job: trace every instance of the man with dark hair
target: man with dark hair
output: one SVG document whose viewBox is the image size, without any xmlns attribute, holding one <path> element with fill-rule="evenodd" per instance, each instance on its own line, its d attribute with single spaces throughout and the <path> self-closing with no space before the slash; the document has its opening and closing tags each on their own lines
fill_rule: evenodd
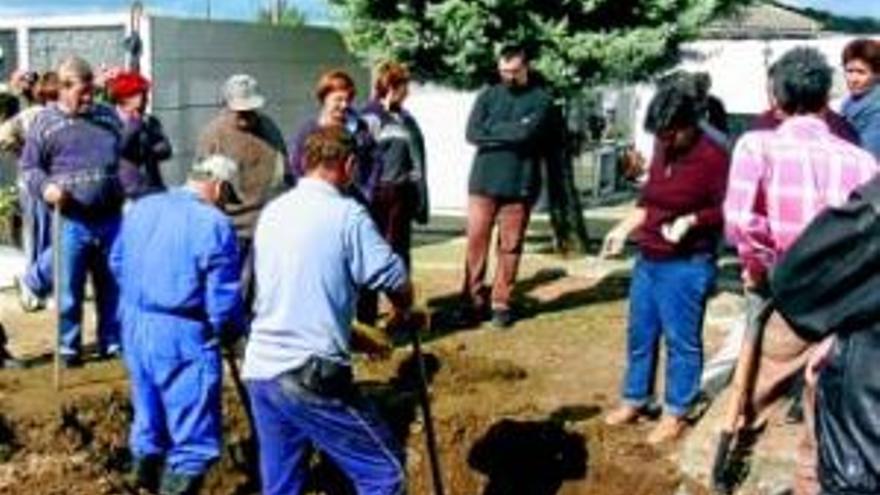
<svg viewBox="0 0 880 495">
<path fill-rule="evenodd" d="M 769 69 L 767 75 L 768 81 L 767 94 L 770 104 L 768 109 L 753 119 L 749 126 L 749 130 L 771 130 L 776 128 L 783 122 L 785 115 L 783 111 L 779 109 L 772 90 L 773 82 L 777 68 L 777 64 L 772 64 Z M 855 128 L 841 115 L 826 105 L 821 114 L 832 133 L 838 137 L 858 146 L 860 142 L 859 135 Z"/>
<path fill-rule="evenodd" d="M 738 142 L 733 154 L 728 192 L 724 207 L 727 236 L 737 249 L 742 266 L 742 277 L 747 296 L 749 317 L 757 323 L 748 327 L 747 342 L 759 342 L 771 310 L 766 294 L 766 278 L 769 270 L 815 216 L 826 207 L 842 204 L 854 188 L 870 179 L 877 171 L 876 162 L 870 154 L 833 135 L 823 117 L 831 87 L 832 70 L 822 55 L 813 48 L 795 48 L 784 54 L 774 66 L 771 90 L 776 105 L 785 119 L 776 129 L 747 132 Z M 774 329 L 774 339 L 762 347 L 757 378 L 750 404 L 755 408 L 766 406 L 794 374 L 802 370 L 813 349 L 809 344 L 799 339 L 783 324 Z M 802 493 L 815 477 L 815 451 L 806 441 L 796 479 L 796 493 Z M 772 348 L 770 343 L 784 343 L 784 347 Z"/>
<path fill-rule="evenodd" d="M 121 349 L 117 316 L 117 287 L 107 265 L 107 256 L 118 231 L 121 218 L 122 192 L 118 179 L 122 125 L 112 108 L 94 102 L 94 79 L 91 67 L 84 59 L 69 56 L 61 62 L 57 71 L 60 82 L 59 99 L 36 116 L 26 139 L 21 159 L 23 177 L 33 196 L 42 198 L 48 205 L 60 208 L 63 221 L 60 227 L 61 279 L 57 281 L 61 316 L 60 329 L 60 353 L 65 365 L 72 367 L 81 365 L 81 321 L 87 271 L 91 272 L 97 304 L 99 353 L 105 356 L 117 355 Z M 50 267 L 51 249 L 41 253 L 38 264 Z"/>
<path fill-rule="evenodd" d="M 413 295 L 404 263 L 381 236 L 364 205 L 343 193 L 355 178 L 355 140 L 342 126 L 317 128 L 304 142 L 304 175 L 295 187 L 266 206 L 258 222 L 254 241 L 257 296 L 243 370 L 249 391 L 260 445 L 261 478 L 264 495 L 284 495 L 300 493 L 305 481 L 310 443 L 324 452 L 350 477 L 358 493 L 376 495 L 395 495 L 405 491 L 405 472 L 400 451 L 388 429 L 359 395 L 351 374 L 351 326 L 359 287 L 385 292 L 394 304 L 398 318 L 407 318 Z"/>
<path fill-rule="evenodd" d="M 125 343 L 124 356 L 131 386 L 131 399 L 134 412 L 129 441 L 134 460 L 136 483 L 153 494 L 158 487 L 160 495 L 195 495 L 199 490 L 204 475 L 221 454 L 222 410 L 221 406 L 222 374 L 220 344 L 231 344 L 244 330 L 243 310 L 239 282 L 239 264 L 235 233 L 231 222 L 218 208 L 239 201 L 240 181 L 237 164 L 226 157 L 215 155 L 195 163 L 186 186 L 146 196 L 134 202 L 124 219 L 120 235 L 112 251 L 111 264 L 119 282 L 122 326 Z"/>
<path fill-rule="evenodd" d="M 532 204 L 540 189 L 540 164 L 544 153 L 543 142 L 549 130 L 548 117 L 552 108 L 552 98 L 531 73 L 526 53 L 523 47 L 512 45 L 502 48 L 498 63 L 499 83 L 487 88 L 477 97 L 467 124 L 467 140 L 477 148 L 470 175 L 469 184 L 466 267 L 463 288 L 463 299 L 468 309 L 465 324 L 479 323 L 491 308 L 493 324 L 500 328 L 510 327 L 516 319 L 511 307 L 511 295 L 515 281 Z M 497 265 L 491 294 L 484 284 L 491 231 L 498 223 Z"/>
</svg>

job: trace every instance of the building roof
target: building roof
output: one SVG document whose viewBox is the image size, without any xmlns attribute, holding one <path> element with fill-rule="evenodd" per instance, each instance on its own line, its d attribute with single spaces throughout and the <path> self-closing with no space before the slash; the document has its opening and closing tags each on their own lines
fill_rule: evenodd
<svg viewBox="0 0 880 495">
<path fill-rule="evenodd" d="M 739 39 L 748 38 L 752 39 L 775 38 L 811 38 L 817 36 L 822 30 L 822 25 L 817 21 L 792 9 L 771 1 L 763 1 L 737 10 L 731 15 L 711 22 L 701 33 L 703 38 L 730 38 Z"/>
</svg>

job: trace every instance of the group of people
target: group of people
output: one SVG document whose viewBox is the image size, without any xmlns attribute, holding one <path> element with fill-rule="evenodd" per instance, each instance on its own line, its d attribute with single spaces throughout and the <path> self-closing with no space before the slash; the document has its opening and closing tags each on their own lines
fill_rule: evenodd
<svg viewBox="0 0 880 495">
<path fill-rule="evenodd" d="M 817 458 L 815 442 L 840 442 L 820 427 L 813 431 L 813 414 L 832 414 L 812 402 L 821 368 L 834 361 L 834 336 L 817 345 L 802 340 L 775 314 L 767 276 L 810 223 L 823 209 L 843 205 L 853 191 L 877 176 L 880 153 L 880 43 L 860 38 L 846 45 L 841 60 L 849 92 L 839 115 L 828 106 L 834 70 L 816 49 L 800 47 L 786 52 L 768 70 L 770 109 L 755 120 L 751 129 L 737 139 L 731 151 L 725 139 L 718 139 L 692 75 L 664 79 L 649 105 L 645 125 L 656 137 L 654 155 L 636 209 L 607 235 L 601 252 L 606 256 L 620 254 L 628 237 L 634 237 L 638 250 L 629 297 L 626 368 L 622 388 L 622 404 L 604 418 L 611 425 L 633 423 L 651 411 L 659 342 L 662 335 L 666 348 L 664 416 L 647 437 L 650 444 L 678 438 L 687 426 L 687 415 L 698 399 L 703 361 L 702 325 L 708 299 L 717 275 L 717 252 L 724 236 L 737 250 L 746 298 L 746 329 L 743 346 L 760 338 L 765 328 L 774 335 L 759 348 L 757 384 L 751 389 L 740 425 L 750 427 L 761 415 L 761 410 L 801 373 L 806 373 L 805 428 L 794 485 L 796 493 L 874 493 L 880 484 L 880 465 L 865 452 L 848 451 L 846 461 Z M 877 435 L 877 431 L 851 430 L 851 435 Z"/>
<path fill-rule="evenodd" d="M 97 351 L 99 358 L 122 357 L 128 370 L 134 415 L 129 438 L 135 483 L 147 491 L 164 495 L 197 493 L 208 469 L 221 455 L 221 351 L 248 335 L 242 369 L 259 438 L 263 494 L 297 493 L 305 480 L 310 443 L 324 450 L 349 474 L 360 493 L 391 494 L 405 490 L 402 452 L 385 425 L 354 388 L 351 366 L 351 324 L 355 317 L 372 324 L 378 318 L 378 293 L 386 293 L 394 309 L 389 328 L 412 325 L 409 251 L 412 222 L 427 222 L 428 212 L 424 140 L 415 119 L 403 108 L 411 75 L 403 64 L 388 62 L 377 67 L 370 102 L 355 110 L 355 82 L 349 74 L 336 70 L 322 74 L 315 90 L 319 111 L 288 143 L 263 108 L 266 101 L 252 75 L 230 76 L 221 89 L 224 108 L 202 129 L 196 155 L 182 187 L 166 188 L 159 165 L 173 153 L 159 120 L 146 112 L 151 82 L 137 72 L 116 70 L 96 75 L 86 61 L 73 55 L 61 61 L 56 70 L 34 77 L 28 90 L 39 96 L 0 126 L 1 146 L 18 155 L 28 266 L 17 282 L 24 309 L 35 312 L 54 289 L 59 312 L 59 352 L 63 367 L 78 368 L 84 361 L 81 326 L 86 277 L 91 276 L 97 310 Z M 56 246 L 50 245 L 51 218 L 58 219 Z"/>
<path fill-rule="evenodd" d="M 29 107 L 0 125 L 0 146 L 20 155 L 20 185 L 29 267 L 18 282 L 25 308 L 36 311 L 53 289 L 58 296 L 60 354 L 66 367 L 83 365 L 81 325 L 86 275 L 91 274 L 98 313 L 98 354 L 103 357 L 122 356 L 129 371 L 134 416 L 130 438 L 137 484 L 148 491 L 165 495 L 197 493 L 207 470 L 221 456 L 221 351 L 247 335 L 243 369 L 260 448 L 261 482 L 265 495 L 298 493 L 303 485 L 311 444 L 325 452 L 347 473 L 360 494 L 397 494 L 406 490 L 402 449 L 352 382 L 351 321 L 376 322 L 379 293 L 385 293 L 392 307 L 391 329 L 414 324 L 410 250 L 413 222 L 427 222 L 429 209 L 425 141 L 415 118 L 404 107 L 411 75 L 404 65 L 387 61 L 376 68 L 369 102 L 355 109 L 355 80 L 343 70 L 322 73 L 314 90 L 318 111 L 288 142 L 264 109 L 266 101 L 252 75 L 230 76 L 221 89 L 224 108 L 204 127 L 184 186 L 167 188 L 159 166 L 173 151 L 158 119 L 146 113 L 151 82 L 137 72 L 117 71 L 96 77 L 87 61 L 69 56 L 55 70 L 33 78 Z M 750 316 L 765 326 L 773 309 L 766 290 L 767 273 L 821 208 L 843 204 L 850 192 L 876 174 L 880 145 L 880 47 L 871 40 L 855 40 L 844 50 L 843 63 L 851 94 L 839 115 L 828 107 L 832 69 L 816 50 L 796 47 L 770 68 L 768 92 L 772 106 L 732 148 L 720 103 L 709 94 L 706 79 L 683 73 L 660 81 L 644 126 L 656 136 L 656 148 L 636 210 L 605 237 L 602 255 L 620 255 L 629 236 L 639 245 L 630 293 L 627 363 L 621 405 L 605 417 L 608 424 L 632 423 L 646 413 L 652 401 L 660 335 L 667 343 L 665 415 L 647 439 L 654 444 L 680 436 L 699 392 L 703 361 L 702 320 L 717 274 L 717 252 L 724 233 L 739 253 Z M 528 53 L 520 46 L 508 46 L 498 54 L 499 82 L 480 92 L 469 117 L 466 138 L 477 147 L 468 186 L 467 248 L 460 314 L 467 325 L 490 319 L 498 328 L 509 328 L 517 319 L 511 298 L 531 209 L 540 188 L 543 146 L 552 134 L 552 97 L 530 71 Z M 802 345 L 790 360 L 816 374 L 830 347 Z M 484 282 L 492 229 L 498 225 L 497 266 L 491 290 Z M 56 268 L 49 233 L 51 210 L 60 219 Z M 108 103 L 96 101 L 96 83 L 103 83 Z M 822 479 L 829 494 L 847 491 Z"/>
</svg>

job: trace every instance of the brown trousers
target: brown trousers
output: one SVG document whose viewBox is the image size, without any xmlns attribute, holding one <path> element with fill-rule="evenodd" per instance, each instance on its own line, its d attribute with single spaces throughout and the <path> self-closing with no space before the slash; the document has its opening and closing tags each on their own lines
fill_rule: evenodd
<svg viewBox="0 0 880 495">
<path fill-rule="evenodd" d="M 376 189 L 371 207 L 371 213 L 379 232 L 391 246 L 392 250 L 402 258 L 408 270 L 410 266 L 410 254 L 413 216 L 415 211 L 415 193 L 414 186 L 410 183 L 403 184 L 381 184 Z M 357 308 L 357 319 L 363 323 L 374 324 L 378 317 L 378 292 L 363 289 L 359 294 Z"/>
<path fill-rule="evenodd" d="M 465 276 L 462 293 L 474 308 L 486 308 L 490 303 L 493 308 L 509 309 L 511 296 L 516 278 L 524 242 L 525 232 L 529 220 L 531 204 L 527 199 L 508 200 L 479 195 L 470 195 L 468 206 L 467 245 Z M 498 228 L 498 239 L 496 248 L 497 262 L 491 294 L 484 283 L 488 258 L 492 229 L 497 222 Z"/>
</svg>

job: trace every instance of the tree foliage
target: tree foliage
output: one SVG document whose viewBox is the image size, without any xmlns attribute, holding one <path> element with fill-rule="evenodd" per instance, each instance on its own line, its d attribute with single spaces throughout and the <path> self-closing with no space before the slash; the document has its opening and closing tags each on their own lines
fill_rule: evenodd
<svg viewBox="0 0 880 495">
<path fill-rule="evenodd" d="M 535 66 L 556 90 L 566 95 L 589 85 L 611 81 L 630 81 L 642 79 L 675 61 L 679 44 L 694 37 L 706 22 L 736 6 L 748 4 L 750 0 L 330 0 L 342 13 L 346 21 L 347 38 L 352 50 L 368 60 L 390 58 L 409 63 L 418 78 L 467 89 L 477 87 L 494 74 L 495 52 L 501 43 L 522 42 L 533 51 Z"/>
</svg>

